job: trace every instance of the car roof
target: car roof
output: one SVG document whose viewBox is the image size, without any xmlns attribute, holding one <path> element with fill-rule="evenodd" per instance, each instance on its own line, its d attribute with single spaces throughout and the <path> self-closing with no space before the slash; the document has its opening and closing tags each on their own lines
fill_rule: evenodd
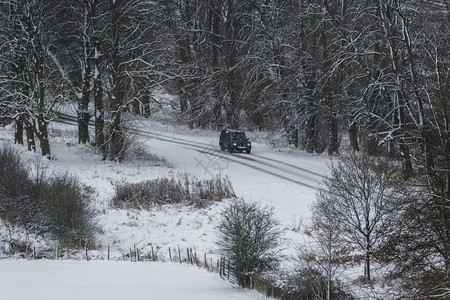
<svg viewBox="0 0 450 300">
<path fill-rule="evenodd" d="M 244 132 L 242 130 L 234 129 L 224 129 L 224 131 L 229 132 Z"/>
</svg>

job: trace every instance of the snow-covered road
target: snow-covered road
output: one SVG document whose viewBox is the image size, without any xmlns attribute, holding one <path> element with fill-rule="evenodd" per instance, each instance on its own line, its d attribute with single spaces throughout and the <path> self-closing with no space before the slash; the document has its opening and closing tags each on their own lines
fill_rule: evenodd
<svg viewBox="0 0 450 300">
<path fill-rule="evenodd" d="M 287 149 L 275 151 L 265 143 L 252 142 L 252 153 L 229 153 L 225 151 L 220 151 L 218 143 L 218 133 L 206 131 L 195 131 L 159 125 L 141 123 L 141 127 L 137 131 L 141 137 L 146 139 L 145 143 L 151 152 L 164 156 L 167 160 L 183 171 L 205 178 L 220 175 L 229 177 L 238 196 L 253 201 L 258 201 L 273 206 L 281 219 L 290 221 L 294 218 L 309 219 L 309 206 L 312 202 L 322 178 L 328 173 L 326 164 L 328 160 L 325 156 L 315 155 L 299 151 L 288 151 Z M 252 132 L 246 133 L 252 141 Z"/>
<path fill-rule="evenodd" d="M 179 170 L 199 177 L 208 178 L 218 175 L 228 176 L 238 196 L 250 201 L 259 201 L 274 207 L 281 221 L 306 220 L 310 219 L 310 205 L 314 199 L 318 187 L 322 179 L 328 172 L 327 164 L 329 160 L 326 156 L 307 153 L 303 151 L 288 149 L 279 149 L 275 150 L 256 133 L 246 132 L 252 143 L 252 153 L 229 153 L 225 151 L 220 151 L 218 143 L 219 133 L 205 130 L 192 130 L 185 127 L 151 121 L 145 118 L 134 122 L 127 127 L 143 139 L 145 147 L 151 152 L 164 157 Z M 62 115 L 60 120 L 74 125 L 74 118 L 67 115 Z M 254 142 L 255 136 L 262 142 Z"/>
<path fill-rule="evenodd" d="M 196 151 L 199 153 L 211 156 L 206 161 L 214 161 L 212 167 L 216 167 L 216 170 L 221 171 L 219 166 L 224 164 L 218 160 L 231 161 L 235 163 L 288 181 L 303 186 L 308 187 L 315 190 L 324 175 L 300 166 L 277 159 L 256 154 L 249 155 L 234 153 L 228 153 L 220 150 L 211 142 L 207 144 L 201 142 L 190 140 L 176 136 L 165 135 L 143 130 L 135 130 L 139 135 L 170 144 L 166 147 L 173 147 L 174 144 L 184 148 Z M 201 165 L 206 169 L 210 165 L 205 165 L 197 159 L 197 163 Z M 212 172 L 208 168 L 207 172 Z"/>
</svg>

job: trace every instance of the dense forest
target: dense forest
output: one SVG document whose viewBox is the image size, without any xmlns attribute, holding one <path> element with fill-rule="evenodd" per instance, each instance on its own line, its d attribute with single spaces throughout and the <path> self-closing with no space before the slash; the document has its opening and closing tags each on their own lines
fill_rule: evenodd
<svg viewBox="0 0 450 300">
<path fill-rule="evenodd" d="M 310 152 L 334 155 L 350 150 L 367 152 L 371 156 L 387 157 L 399 165 L 402 179 L 409 190 L 408 203 L 403 203 L 401 216 L 395 225 L 405 229 L 391 232 L 394 239 L 387 239 L 383 245 L 384 253 L 398 253 L 387 257 L 382 254 L 378 260 L 391 263 L 413 282 L 419 277 L 430 294 L 448 296 L 450 274 L 450 1 L 444 0 L 147 0 L 1 0 L 0 5 L 0 99 L 1 118 L 15 121 L 16 141 L 34 151 L 39 144 L 43 156 L 51 157 L 48 125 L 56 116 L 58 105 L 77 104 L 78 143 L 91 143 L 97 147 L 105 159 L 121 160 L 125 141 L 124 114 L 150 115 L 155 91 L 161 89 L 178 97 L 178 117 L 194 127 L 222 128 L 226 126 L 282 132 L 290 144 Z M 89 135 L 89 121 L 94 121 L 94 136 Z"/>
<path fill-rule="evenodd" d="M 76 103 L 78 108 L 79 142 L 89 142 L 88 121 L 95 118 L 96 135 L 92 141 L 109 149 L 105 155 L 115 160 L 120 148 L 122 113 L 126 111 L 149 115 L 153 89 L 160 87 L 179 96 L 179 116 L 194 126 L 224 127 L 246 127 L 250 129 L 283 130 L 290 143 L 312 152 L 338 154 L 343 139 L 355 150 L 364 148 L 374 153 L 386 153 L 402 160 L 405 178 L 412 175 L 415 165 L 442 170 L 445 166 L 437 166 L 450 151 L 448 146 L 449 50 L 449 1 L 394 0 L 362 1 L 341 0 L 337 1 L 238 1 L 226 0 L 107 1 L 95 0 L 73 1 L 10 1 L 1 2 L 0 56 L 2 114 L 15 118 L 17 126 L 17 142 L 23 143 L 22 132 L 26 132 L 32 149 L 34 136 L 40 139 L 43 156 L 49 154 L 47 126 L 52 119 L 54 106 L 62 102 Z"/>
</svg>

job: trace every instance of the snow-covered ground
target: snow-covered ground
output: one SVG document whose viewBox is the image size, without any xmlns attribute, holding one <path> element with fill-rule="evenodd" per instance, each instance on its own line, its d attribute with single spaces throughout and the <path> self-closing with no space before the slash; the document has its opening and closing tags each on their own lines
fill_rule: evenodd
<svg viewBox="0 0 450 300">
<path fill-rule="evenodd" d="M 29 153 L 22 147 L 13 145 L 13 126 L 0 128 L 0 143 L 15 147 L 33 167 L 38 166 L 50 172 L 69 172 L 77 176 L 82 183 L 90 187 L 93 192 L 93 206 L 97 213 L 97 219 L 100 229 L 96 237 L 96 249 L 89 252 L 91 259 L 104 259 L 110 246 L 112 259 L 121 260 L 130 248 L 139 248 L 145 255 L 152 247 L 160 258 L 168 259 L 168 247 L 192 248 L 201 257 L 207 255 L 208 259 L 217 259 L 216 235 L 220 212 L 227 204 L 227 200 L 201 209 L 179 205 L 156 207 L 150 211 L 113 209 L 110 204 L 116 185 L 126 182 L 138 182 L 161 177 L 194 176 L 198 178 L 210 178 L 217 175 L 228 176 L 238 197 L 242 197 L 247 201 L 257 201 L 274 208 L 283 230 L 283 241 L 281 246 L 287 265 L 291 263 L 289 259 L 307 239 L 303 231 L 310 219 L 310 208 L 322 176 L 327 174 L 328 156 L 310 154 L 290 148 L 275 148 L 269 144 L 267 134 L 247 132 L 248 137 L 253 141 L 252 154 L 231 154 L 218 150 L 218 133 L 205 130 L 192 130 L 186 127 L 142 118 L 136 125 L 141 131 L 136 134 L 144 150 L 164 158 L 169 163 L 149 161 L 145 157 L 119 163 L 103 161 L 86 146 L 77 145 L 76 125 L 52 123 L 51 131 L 52 161 L 40 158 L 39 153 Z M 188 299 L 259 299 L 252 293 L 243 293 L 202 270 L 177 265 L 145 263 L 141 264 L 102 262 L 0 261 L 0 291 L 12 297 L 4 299 L 27 299 L 27 295 L 37 295 L 47 292 L 48 297 L 33 297 L 33 299 L 82 299 L 91 292 L 99 296 L 86 299 L 124 299 L 123 295 L 128 294 L 135 299 L 141 299 L 153 289 L 161 292 L 178 293 Z M 31 246 L 55 248 L 51 241 L 44 241 L 38 237 L 28 236 Z M 25 239 L 24 233 L 15 229 L 14 238 Z M 0 222 L 0 236 L 8 233 Z M 155 299 L 172 299 L 169 293 L 167 297 L 151 297 Z M 21 285 L 33 287 L 29 289 L 13 288 Z M 196 289 L 195 284 L 208 289 Z M 25 295 L 20 298 L 13 295 Z M 203 293 L 197 297 L 199 290 Z"/>
<path fill-rule="evenodd" d="M 234 286 L 223 280 L 217 275 L 185 264 L 167 263 L 142 263 L 99 261 L 56 261 L 38 260 L 34 261 L 20 260 L 2 260 L 0 264 L 0 299 L 17 300 L 50 300 L 54 299 L 75 300 L 99 300 L 103 299 L 112 300 L 118 300 L 131 299 L 135 300 L 152 299 L 169 300 L 173 299 L 218 300 L 248 300 L 267 299 L 256 292 L 247 290 Z"/>
<path fill-rule="evenodd" d="M 252 142 L 252 154 L 235 153 L 231 154 L 219 151 L 218 138 L 218 133 L 201 130 L 190 130 L 181 126 L 163 125 L 159 123 L 150 123 L 151 125 L 140 123 L 141 129 L 144 131 L 157 133 L 157 135 L 143 135 L 147 140 L 146 144 L 149 150 L 166 158 L 178 169 L 205 178 L 219 174 L 228 176 L 232 182 L 237 195 L 251 201 L 259 201 L 270 206 L 274 206 L 282 221 L 291 220 L 292 218 L 308 220 L 310 216 L 309 206 L 315 197 L 316 188 L 328 171 L 327 164 L 329 158 L 323 155 L 312 154 L 288 148 L 279 148 L 275 149 L 269 144 L 255 141 L 264 141 L 264 134 L 258 133 L 246 132 Z"/>
<path fill-rule="evenodd" d="M 272 149 L 270 145 L 254 142 L 252 154 L 230 153 L 218 151 L 217 133 L 203 130 L 190 130 L 181 126 L 162 125 L 158 122 L 142 121 L 139 125 L 143 131 L 157 133 L 159 136 L 144 134 L 138 135 L 143 149 L 166 159 L 170 163 L 149 161 L 141 158 L 121 163 L 103 161 L 86 146 L 81 146 L 76 143 L 76 125 L 53 123 L 51 132 L 52 154 L 54 160 L 48 161 L 40 157 L 38 153 L 30 153 L 20 146 L 14 146 L 22 152 L 33 168 L 37 164 L 49 173 L 68 171 L 93 190 L 93 205 L 98 213 L 98 219 L 102 232 L 97 237 L 98 255 L 104 255 L 105 250 L 109 245 L 117 257 L 135 247 L 148 251 L 152 246 L 161 250 L 161 255 L 168 256 L 168 247 L 192 248 L 202 254 L 215 254 L 216 229 L 220 212 L 228 202 L 214 204 L 209 207 L 200 209 L 178 205 L 156 207 L 150 211 L 112 209 L 110 203 L 113 196 L 115 186 L 127 182 L 136 182 L 163 177 L 182 176 L 186 174 L 200 178 L 210 178 L 218 174 L 229 177 L 237 196 L 249 201 L 255 201 L 274 207 L 276 215 L 284 230 L 283 243 L 282 247 L 287 255 L 295 252 L 296 245 L 303 242 L 304 236 L 299 226 L 307 224 L 310 216 L 310 206 L 317 190 L 308 186 L 318 186 L 321 179 L 320 174 L 326 174 L 328 158 L 290 149 Z M 1 130 L 2 143 L 12 145 L 13 141 L 13 127 L 9 126 Z M 253 140 L 253 133 L 249 132 L 248 136 Z"/>
</svg>

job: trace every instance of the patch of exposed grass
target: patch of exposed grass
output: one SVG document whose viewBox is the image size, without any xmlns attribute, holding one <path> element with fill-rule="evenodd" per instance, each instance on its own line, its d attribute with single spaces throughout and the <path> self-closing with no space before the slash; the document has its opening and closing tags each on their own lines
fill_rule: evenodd
<svg viewBox="0 0 450 300">
<path fill-rule="evenodd" d="M 173 204 L 178 204 L 193 205 L 199 207 L 203 207 L 212 202 L 222 201 L 224 199 L 237 197 L 236 196 L 228 177 L 222 177 L 218 176 L 208 180 L 203 180 L 191 179 L 186 175 L 179 178 L 160 178 L 137 183 L 128 183 L 116 186 L 116 193 L 112 201 L 113 206 L 117 208 L 125 208 L 148 209 L 156 205 Z"/>
</svg>

